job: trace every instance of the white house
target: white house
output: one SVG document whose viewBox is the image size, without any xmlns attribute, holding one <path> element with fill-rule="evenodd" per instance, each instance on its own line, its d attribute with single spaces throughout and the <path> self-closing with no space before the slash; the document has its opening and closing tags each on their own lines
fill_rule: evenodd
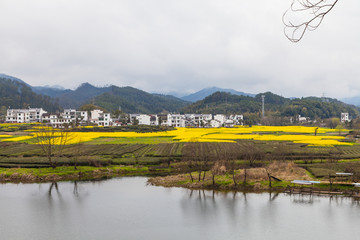
<svg viewBox="0 0 360 240">
<path fill-rule="evenodd" d="M 99 126 L 111 126 L 112 124 L 112 120 L 110 114 L 111 113 L 104 113 L 102 110 L 96 109 L 92 111 L 91 112 L 91 116 L 90 121 L 93 123 L 97 124 Z"/>
<path fill-rule="evenodd" d="M 203 119 L 201 114 L 185 114 L 186 123 L 186 127 L 199 127 L 201 122 L 202 122 Z"/>
<path fill-rule="evenodd" d="M 26 109 L 8 109 L 7 111 L 6 122 L 13 123 L 25 123 L 38 122 L 42 122 L 43 120 L 43 115 L 47 112 L 41 108 L 30 108 Z"/>
<path fill-rule="evenodd" d="M 50 123 L 52 127 L 57 128 L 64 128 L 71 127 L 72 123 L 72 119 L 68 118 L 55 117 L 53 117 L 57 115 L 52 115 L 54 116 L 50 118 Z"/>
<path fill-rule="evenodd" d="M 101 114 L 100 115 L 100 116 L 98 120 L 98 126 L 110 126 L 112 125 L 112 121 L 110 113 L 103 113 Z"/>
<path fill-rule="evenodd" d="M 87 111 L 77 111 L 74 109 L 65 109 L 63 113 L 57 114 L 45 114 L 43 120 L 50 123 L 53 127 L 58 128 L 70 127 L 79 125 L 83 125 L 87 123 L 88 119 L 88 115 Z"/>
<path fill-rule="evenodd" d="M 349 115 L 349 113 L 341 113 L 341 122 L 344 123 L 350 120 Z"/>
<path fill-rule="evenodd" d="M 176 114 L 168 114 L 167 117 L 167 124 L 168 126 L 179 127 L 185 127 L 185 117 L 184 115 Z"/>
<path fill-rule="evenodd" d="M 218 128 L 223 126 L 223 123 L 221 121 L 214 119 L 210 121 L 210 127 L 214 128 Z"/>
<path fill-rule="evenodd" d="M 225 115 L 221 114 L 217 114 L 215 115 L 214 116 L 214 120 L 218 121 L 220 124 L 221 127 L 225 122 L 227 118 Z"/>
<path fill-rule="evenodd" d="M 139 114 L 141 115 L 138 115 L 135 117 L 138 122 L 139 125 L 151 125 L 151 116 L 149 115 L 143 114 Z"/>
<path fill-rule="evenodd" d="M 75 109 L 65 109 L 63 113 L 61 114 L 61 118 L 68 119 L 76 120 L 76 121 L 80 122 L 84 122 L 88 121 L 88 112 L 86 111 L 78 111 Z"/>
<path fill-rule="evenodd" d="M 103 112 L 104 111 L 98 110 L 100 109 L 96 109 L 94 110 L 93 110 L 89 113 L 91 113 L 90 119 L 91 121 L 95 121 L 99 119 L 99 118 Z"/>
<path fill-rule="evenodd" d="M 243 115 L 230 115 L 228 119 L 231 120 L 233 120 L 235 125 L 239 125 L 243 123 Z"/>
<path fill-rule="evenodd" d="M 297 121 L 300 123 L 304 123 L 308 122 L 309 118 L 305 117 L 303 117 L 300 115 L 297 116 Z"/>
</svg>

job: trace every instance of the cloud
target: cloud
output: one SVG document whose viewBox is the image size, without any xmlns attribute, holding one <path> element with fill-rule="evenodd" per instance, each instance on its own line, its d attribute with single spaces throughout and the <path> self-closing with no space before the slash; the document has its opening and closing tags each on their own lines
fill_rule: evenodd
<svg viewBox="0 0 360 240">
<path fill-rule="evenodd" d="M 33 85 L 53 85 L 57 84 L 73 88 L 86 81 L 96 85 L 114 84 L 121 86 L 129 85 L 148 91 L 166 92 L 170 91 L 189 92 L 212 86 L 232 88 L 242 91 L 256 93 L 263 91 L 271 91 L 288 97 L 313 95 L 320 96 L 323 92 L 332 97 L 345 97 L 359 94 L 360 84 L 357 80 L 360 73 L 358 66 L 360 56 L 358 47 L 359 35 L 351 26 L 358 22 L 360 17 L 358 11 L 360 4 L 357 0 L 341 1 L 326 18 L 318 30 L 306 34 L 303 40 L 297 44 L 290 43 L 284 36 L 281 18 L 283 13 L 289 6 L 290 2 L 280 0 L 264 1 L 227 0 L 222 2 L 215 0 L 182 1 L 168 0 L 100 0 L 56 0 L 52 1 L 40 0 L 29 1 L 23 0 L 3 0 L 0 4 L 0 29 L 2 36 L 0 40 L 0 72 L 16 76 Z"/>
</svg>

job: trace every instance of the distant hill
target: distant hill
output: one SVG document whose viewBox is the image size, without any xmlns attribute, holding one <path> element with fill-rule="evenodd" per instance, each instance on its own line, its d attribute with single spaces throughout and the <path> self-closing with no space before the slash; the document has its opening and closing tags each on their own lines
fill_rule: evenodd
<svg viewBox="0 0 360 240">
<path fill-rule="evenodd" d="M 340 100 L 344 102 L 344 103 L 351 104 L 356 106 L 360 106 L 360 97 L 352 97 L 348 98 L 344 98 Z"/>
<path fill-rule="evenodd" d="M 225 92 L 230 93 L 236 95 L 245 96 L 249 96 L 253 97 L 256 95 L 247 93 L 237 91 L 233 89 L 226 89 L 215 87 L 209 87 L 211 88 L 206 88 L 194 93 L 180 98 L 186 101 L 193 102 L 195 102 L 201 100 L 210 95 L 216 92 Z"/>
<path fill-rule="evenodd" d="M 61 95 L 72 91 L 73 90 L 62 88 L 64 87 L 56 86 L 33 86 L 32 89 L 35 93 L 44 95 L 49 96 L 53 98 L 55 98 Z"/>
<path fill-rule="evenodd" d="M 268 92 L 254 96 L 256 97 L 240 96 L 222 92 L 217 92 L 202 100 L 191 104 L 183 108 L 180 112 L 209 113 L 237 114 L 252 113 L 256 113 L 258 117 L 260 116 L 262 103 L 261 102 L 261 95 L 265 94 L 265 108 L 266 112 L 277 116 L 288 117 L 299 115 L 312 118 L 323 118 L 340 117 L 341 112 L 348 112 L 350 116 L 355 117 L 359 115 L 359 108 L 352 105 L 349 105 L 335 99 L 327 98 L 326 99 L 313 97 L 291 99 L 282 97 L 278 95 Z"/>
<path fill-rule="evenodd" d="M 141 90 L 131 87 L 119 87 L 115 86 L 105 87 L 96 87 L 88 83 L 84 83 L 75 90 L 71 90 L 56 86 L 33 87 L 18 78 L 9 76 L 5 74 L 0 74 L 0 113 L 4 113 L 8 107 L 14 108 L 41 107 L 50 112 L 54 112 L 64 108 L 78 108 L 85 104 L 95 104 L 109 111 L 118 110 L 121 106 L 121 110 L 128 113 L 153 113 L 170 112 L 193 113 L 211 113 L 238 114 L 251 115 L 255 122 L 261 115 L 261 95 L 265 94 L 265 108 L 267 116 L 287 117 L 299 115 L 312 118 L 321 118 L 340 117 L 341 112 L 348 112 L 352 118 L 359 116 L 359 107 L 344 103 L 335 99 L 310 97 L 302 98 L 287 98 L 268 92 L 255 95 L 243 93 L 230 89 L 212 88 L 204 89 L 198 92 L 198 98 L 202 93 L 203 96 L 216 89 L 220 90 L 205 97 L 201 100 L 191 103 L 173 96 L 158 94 L 151 94 Z M 230 91 L 235 91 L 237 94 L 231 94 Z M 195 99 L 195 95 L 190 99 Z M 35 91 L 43 95 L 37 94 Z"/>
<path fill-rule="evenodd" d="M 95 97 L 95 104 L 110 111 L 118 110 L 120 106 L 122 111 L 130 113 L 159 113 L 164 111 L 171 112 L 176 112 L 178 111 L 189 103 L 185 101 L 172 96 L 157 94 L 151 94 L 141 90 L 135 88 L 129 87 L 123 87 L 111 86 L 111 91 L 107 92 Z"/>
<path fill-rule="evenodd" d="M 132 87 L 118 87 L 114 86 L 106 87 L 96 87 L 88 83 L 83 83 L 76 90 L 65 89 L 60 86 L 31 86 L 20 79 L 4 74 L 0 74 L 2 81 L 2 95 L 0 95 L 1 105 L 8 107 L 16 108 L 30 105 L 31 107 L 42 106 L 47 106 L 49 110 L 53 112 L 63 108 L 78 108 L 85 104 L 95 104 L 109 111 L 117 110 L 121 106 L 122 110 L 129 113 L 159 113 L 163 111 L 171 112 L 175 112 L 190 103 L 173 96 L 158 94 L 151 94 Z M 33 96 L 21 102 L 21 97 L 16 98 L 15 90 Z"/>
<path fill-rule="evenodd" d="M 47 111 L 51 112 L 55 112 L 60 110 L 60 106 L 55 102 L 48 96 L 39 95 L 32 91 L 31 87 L 20 79 L 9 77 L 6 75 L 1 74 L 0 79 L 0 109 L 7 109 L 8 107 L 13 108 L 41 107 Z"/>
<path fill-rule="evenodd" d="M 11 76 L 1 73 L 0 74 L 0 79 L 8 79 L 13 81 L 18 82 L 25 84 L 25 85 L 30 87 L 31 86 L 22 80 L 18 78 Z"/>
<path fill-rule="evenodd" d="M 96 87 L 88 83 L 83 83 L 83 84 L 79 86 L 76 90 L 71 91 L 73 90 L 66 91 L 61 94 L 57 95 L 56 97 L 58 100 L 60 105 L 64 108 L 78 108 L 83 105 L 91 102 L 93 98 L 107 92 L 111 91 L 111 87 Z"/>
<path fill-rule="evenodd" d="M 54 97 L 56 97 L 61 94 L 71 91 L 71 90 L 63 88 L 63 87 L 58 85 L 52 86 L 32 86 L 20 79 L 12 76 L 0 73 L 0 78 L 3 79 L 10 79 L 10 80 L 22 83 L 31 88 L 33 92 L 37 93 L 37 94 L 49 96 L 53 98 Z"/>
</svg>

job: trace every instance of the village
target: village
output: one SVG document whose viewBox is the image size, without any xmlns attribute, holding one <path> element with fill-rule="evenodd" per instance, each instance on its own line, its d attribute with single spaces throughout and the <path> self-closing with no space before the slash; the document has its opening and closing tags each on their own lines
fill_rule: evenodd
<svg viewBox="0 0 360 240">
<path fill-rule="evenodd" d="M 99 109 L 95 109 L 91 111 L 79 111 L 75 109 L 66 109 L 60 113 L 49 113 L 42 108 L 29 108 L 27 109 L 8 109 L 5 122 L 10 123 L 44 123 L 55 128 L 70 128 L 80 126 L 100 126 L 104 127 L 130 125 L 170 126 L 171 127 L 209 127 L 213 128 L 224 127 L 232 127 L 235 125 L 243 125 L 243 115 L 205 114 L 181 114 L 177 113 L 157 114 L 123 114 L 116 116 L 114 116 Z"/>
</svg>

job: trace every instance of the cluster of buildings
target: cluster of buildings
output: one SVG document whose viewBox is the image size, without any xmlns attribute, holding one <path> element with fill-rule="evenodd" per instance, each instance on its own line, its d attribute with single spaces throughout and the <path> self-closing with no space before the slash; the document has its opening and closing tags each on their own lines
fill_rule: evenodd
<svg viewBox="0 0 360 240">
<path fill-rule="evenodd" d="M 65 109 L 63 112 L 55 114 L 49 113 L 41 108 L 29 108 L 25 109 L 7 109 L 6 123 L 29 123 L 36 122 L 47 123 L 57 128 L 61 128 L 92 125 L 108 127 L 109 126 L 134 125 L 154 125 L 181 127 L 209 127 L 213 128 L 222 127 L 230 127 L 243 124 L 243 115 L 205 114 L 175 114 L 171 113 L 167 114 L 127 114 L 120 117 L 114 117 L 110 114 L 98 109 L 90 111 L 78 111 L 74 109 Z M 310 121 L 310 118 L 299 115 L 294 119 L 290 117 L 290 122 L 294 121 L 301 123 L 306 123 Z M 350 121 L 349 113 L 341 113 L 340 121 L 343 123 Z"/>
<path fill-rule="evenodd" d="M 36 122 L 47 123 L 57 128 L 62 128 L 78 126 L 94 125 L 107 127 L 108 126 L 133 125 L 151 125 L 155 126 L 159 125 L 163 126 L 184 127 L 231 127 L 235 125 L 241 125 L 243 122 L 243 115 L 203 114 L 156 114 L 130 114 L 123 116 L 120 118 L 113 117 L 109 114 L 97 109 L 90 111 L 78 111 L 74 109 L 65 109 L 63 112 L 55 114 L 48 113 L 41 108 L 29 108 L 27 109 L 8 109 L 7 111 L 6 122 L 13 123 L 29 123 Z"/>
<path fill-rule="evenodd" d="M 89 112 L 87 111 L 78 111 L 74 109 L 65 109 L 62 113 L 52 114 L 47 112 L 41 108 L 29 108 L 27 109 L 8 109 L 7 111 L 6 122 L 11 123 L 29 123 L 36 122 L 47 123 L 52 126 L 58 128 L 63 128 L 77 126 L 93 125 L 102 126 L 112 126 L 112 120 L 110 114 L 97 109 Z"/>
<path fill-rule="evenodd" d="M 241 125 L 243 122 L 243 115 L 239 115 L 207 114 L 174 114 L 171 113 L 167 114 L 152 115 L 142 114 L 129 114 L 130 124 L 149 125 L 157 125 L 179 127 L 214 127 L 212 128 L 221 127 L 231 127 L 235 125 Z"/>
</svg>

